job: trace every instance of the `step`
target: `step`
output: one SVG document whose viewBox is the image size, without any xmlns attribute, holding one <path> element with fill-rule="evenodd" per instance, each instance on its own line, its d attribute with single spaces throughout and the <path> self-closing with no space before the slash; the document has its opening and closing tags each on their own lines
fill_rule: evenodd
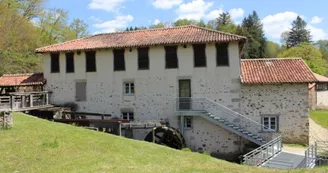
<svg viewBox="0 0 328 173">
<path fill-rule="evenodd" d="M 248 134 L 250 133 L 246 131 L 242 131 L 243 134 Z"/>
<path fill-rule="evenodd" d="M 234 125 L 232 124 L 227 125 L 230 127 L 234 127 Z"/>
<path fill-rule="evenodd" d="M 241 132 L 245 130 L 243 128 L 239 128 L 239 129 L 237 130 Z"/>
<path fill-rule="evenodd" d="M 224 120 L 219 117 L 215 116 L 214 119 L 218 120 L 222 119 L 220 120 Z"/>
<path fill-rule="evenodd" d="M 238 130 L 239 128 L 240 127 L 234 126 L 233 129 Z"/>
<path fill-rule="evenodd" d="M 250 133 L 247 135 L 251 137 L 255 135 Z"/>
</svg>

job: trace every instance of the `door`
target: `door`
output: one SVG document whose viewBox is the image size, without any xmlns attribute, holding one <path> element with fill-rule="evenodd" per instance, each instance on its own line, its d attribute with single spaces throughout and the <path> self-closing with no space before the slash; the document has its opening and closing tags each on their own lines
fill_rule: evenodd
<svg viewBox="0 0 328 173">
<path fill-rule="evenodd" d="M 191 84 L 190 79 L 182 79 L 184 80 L 179 80 L 179 110 L 190 110 L 191 108 Z"/>
</svg>

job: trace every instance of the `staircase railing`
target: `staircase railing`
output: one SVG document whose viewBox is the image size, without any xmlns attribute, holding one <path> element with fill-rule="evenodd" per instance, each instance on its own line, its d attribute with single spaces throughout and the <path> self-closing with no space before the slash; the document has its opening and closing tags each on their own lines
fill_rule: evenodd
<svg viewBox="0 0 328 173">
<path fill-rule="evenodd" d="M 282 138 L 280 137 L 278 137 L 261 146 L 246 154 L 242 156 L 242 164 L 245 164 L 251 166 L 259 166 L 282 151 Z"/>
<path fill-rule="evenodd" d="M 315 144 L 309 146 L 306 150 L 305 152 L 305 156 L 301 163 L 296 167 L 299 168 L 312 168 L 316 165 L 317 151 L 317 142 L 313 143 Z"/>
<path fill-rule="evenodd" d="M 263 139 L 267 141 L 271 141 L 273 139 L 277 138 L 279 135 L 274 131 L 269 129 L 256 121 L 253 120 L 233 110 L 211 100 L 206 98 L 195 98 L 185 97 L 181 97 L 176 99 L 176 111 L 204 111 L 215 115 L 228 121 L 232 124 L 236 126 L 240 127 L 255 135 L 257 135 Z"/>
</svg>

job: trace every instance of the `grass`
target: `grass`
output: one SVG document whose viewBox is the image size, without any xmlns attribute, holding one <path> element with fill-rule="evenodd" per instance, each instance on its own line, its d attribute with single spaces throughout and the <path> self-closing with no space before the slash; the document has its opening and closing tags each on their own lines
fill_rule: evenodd
<svg viewBox="0 0 328 173">
<path fill-rule="evenodd" d="M 14 128 L 0 131 L 0 172 L 40 172 L 44 173 L 49 172 L 118 172 L 126 173 L 139 172 L 163 172 L 167 173 L 174 172 L 202 172 L 206 173 L 215 172 L 229 172 L 233 173 L 238 172 L 244 173 L 245 172 L 259 173 L 266 172 L 281 172 L 278 170 L 252 167 L 235 164 L 221 160 L 216 159 L 204 154 L 189 152 L 186 148 L 186 151 L 181 151 L 158 145 L 146 142 L 128 139 L 121 137 L 85 129 L 69 125 L 57 123 L 31 117 L 21 113 L 16 113 L 14 116 Z M 328 167 L 313 169 L 313 172 L 328 172 Z M 308 172 L 308 170 L 295 170 L 289 172 Z"/>
<path fill-rule="evenodd" d="M 310 118 L 318 124 L 323 127 L 328 129 L 328 110 L 313 110 L 315 111 L 311 111 L 310 114 Z"/>
<path fill-rule="evenodd" d="M 293 148 L 299 148 L 306 149 L 307 147 L 307 146 L 299 144 L 285 144 L 284 142 L 283 146 L 285 146 Z"/>
</svg>

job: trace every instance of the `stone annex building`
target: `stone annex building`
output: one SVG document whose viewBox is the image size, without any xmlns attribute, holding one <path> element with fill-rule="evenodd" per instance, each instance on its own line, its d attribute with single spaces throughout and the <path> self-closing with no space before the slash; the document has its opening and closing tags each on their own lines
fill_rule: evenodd
<svg viewBox="0 0 328 173">
<path fill-rule="evenodd" d="M 95 35 L 37 49 L 36 52 L 43 55 L 45 85 L 45 89 L 53 92 L 50 103 L 55 104 L 62 104 L 68 102 L 75 102 L 79 107 L 79 111 L 105 113 L 131 121 L 163 121 L 181 131 L 188 147 L 195 151 L 205 151 L 220 155 L 234 156 L 244 152 L 244 146 L 250 142 L 261 145 L 273 138 L 273 134 L 281 134 L 285 143 L 299 143 L 306 144 L 309 140 L 309 116 L 308 85 L 317 81 L 312 72 L 301 58 L 277 59 L 254 59 L 246 60 L 239 58 L 246 42 L 246 37 L 230 34 L 193 26 L 185 26 L 173 28 L 132 31 Z M 133 139 L 144 139 L 149 130 L 133 130 Z"/>
</svg>

